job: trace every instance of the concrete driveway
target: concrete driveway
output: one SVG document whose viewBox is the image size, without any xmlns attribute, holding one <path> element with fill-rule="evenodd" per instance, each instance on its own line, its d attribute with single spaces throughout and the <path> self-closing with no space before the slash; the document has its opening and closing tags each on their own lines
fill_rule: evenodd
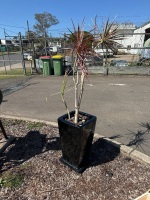
<svg viewBox="0 0 150 200">
<path fill-rule="evenodd" d="M 81 110 L 97 116 L 96 133 L 100 134 L 104 136 L 113 138 L 118 141 L 134 148 L 150 156 L 150 90 L 150 76 L 116 76 L 90 75 L 89 79 L 92 83 L 92 86 L 86 79 L 86 84 L 82 103 Z M 40 76 L 36 76 L 31 78 L 23 78 L 19 80 L 11 80 L 0 81 L 0 86 L 4 95 L 4 99 L 1 108 L 1 115 L 13 116 L 39 119 L 53 122 L 57 122 L 57 118 L 66 112 L 61 99 L 60 93 L 63 77 L 61 76 L 50 76 L 46 77 Z M 66 100 L 71 111 L 74 109 L 74 94 L 72 77 L 69 77 L 66 95 Z"/>
</svg>

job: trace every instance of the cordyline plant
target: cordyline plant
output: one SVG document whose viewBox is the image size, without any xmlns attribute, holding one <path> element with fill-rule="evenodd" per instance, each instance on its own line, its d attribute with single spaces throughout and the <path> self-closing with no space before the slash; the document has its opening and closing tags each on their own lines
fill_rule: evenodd
<svg viewBox="0 0 150 200">
<path fill-rule="evenodd" d="M 77 124 L 78 124 L 79 109 L 80 109 L 81 103 L 82 98 L 84 89 L 84 80 L 86 76 L 88 79 L 88 72 L 87 67 L 85 61 L 87 53 L 88 55 L 91 54 L 91 48 L 93 40 L 93 36 L 92 38 L 91 35 L 92 30 L 89 32 L 84 31 L 84 19 L 80 27 L 80 25 L 76 28 L 73 22 L 72 21 L 73 27 L 73 32 L 69 30 L 71 34 L 71 49 L 70 54 L 72 55 L 73 59 L 72 65 L 73 69 L 73 79 L 75 90 L 75 110 L 74 123 Z M 67 106 L 67 104 L 64 98 L 65 90 L 67 82 L 68 73 L 66 72 L 65 74 L 61 92 L 62 99 L 64 103 L 67 110 L 68 115 L 68 119 L 70 119 L 70 115 L 69 110 Z"/>
<path fill-rule="evenodd" d="M 108 53 L 108 49 L 111 49 L 113 52 L 116 51 L 118 44 L 117 40 L 121 40 L 120 34 L 117 33 L 118 26 L 114 27 L 114 23 L 109 23 L 109 18 L 107 21 L 104 27 L 102 33 L 99 29 L 96 22 L 96 17 L 95 19 L 94 28 L 93 28 L 88 32 L 84 31 L 84 19 L 83 21 L 81 25 L 82 26 L 78 25 L 77 29 L 72 21 L 74 31 L 75 32 L 73 32 L 69 30 L 71 34 L 71 50 L 70 52 L 73 56 L 73 78 L 75 90 L 75 110 L 74 123 L 78 125 L 78 119 L 80 107 L 84 89 L 84 81 L 85 77 L 88 78 L 88 72 L 85 60 L 87 54 L 93 55 L 94 53 L 91 49 L 92 43 L 96 44 L 95 48 L 100 45 L 102 45 L 103 49 L 105 47 Z M 68 119 L 70 119 L 70 113 L 66 102 L 64 98 L 65 90 L 67 82 L 68 73 L 65 73 L 64 79 L 61 92 L 62 99 L 65 105 L 68 115 Z M 95 38 L 90 36 L 92 31 L 94 32 L 98 31 Z M 93 38 L 96 39 L 94 43 Z M 107 60 L 107 56 L 106 54 L 106 58 Z M 81 74 L 78 73 L 80 72 Z"/>
</svg>

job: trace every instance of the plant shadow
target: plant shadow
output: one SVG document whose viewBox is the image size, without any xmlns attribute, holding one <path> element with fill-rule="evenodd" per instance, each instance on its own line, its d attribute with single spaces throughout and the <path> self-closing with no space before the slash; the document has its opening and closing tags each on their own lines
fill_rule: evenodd
<svg viewBox="0 0 150 200">
<path fill-rule="evenodd" d="M 115 159 L 120 153 L 120 149 L 109 142 L 108 143 L 105 139 L 101 138 L 97 140 L 93 143 L 91 152 L 90 161 L 90 167 L 95 166 L 109 162 Z"/>
<path fill-rule="evenodd" d="M 61 149 L 60 144 L 59 137 L 57 137 L 47 138 L 47 135 L 46 134 L 42 134 L 38 131 L 30 131 L 23 137 L 16 138 L 16 140 L 9 146 L 7 151 L 3 152 L 3 153 L 0 158 L 0 168 L 1 172 L 13 167 L 19 165 L 32 158 L 42 153 L 52 150 L 59 150 Z"/>
<path fill-rule="evenodd" d="M 47 138 L 47 141 L 45 147 L 45 151 L 44 152 L 51 150 L 61 150 L 61 146 L 60 139 L 59 137 L 50 137 L 52 138 Z"/>
<path fill-rule="evenodd" d="M 117 139 L 122 137 L 122 136 L 118 134 L 116 135 L 114 135 L 107 138 L 114 140 L 115 139 Z"/>
<path fill-rule="evenodd" d="M 134 149 L 139 149 L 143 151 L 144 153 L 144 149 L 143 146 L 148 146 L 148 142 L 150 134 L 150 123 L 146 122 L 147 123 L 143 123 L 143 122 L 139 124 L 140 128 L 142 128 L 142 130 L 137 130 L 136 132 L 129 130 L 128 129 L 129 133 L 125 134 L 129 137 L 129 141 L 130 141 L 127 145 L 127 146 L 132 147 L 134 147 Z"/>
</svg>

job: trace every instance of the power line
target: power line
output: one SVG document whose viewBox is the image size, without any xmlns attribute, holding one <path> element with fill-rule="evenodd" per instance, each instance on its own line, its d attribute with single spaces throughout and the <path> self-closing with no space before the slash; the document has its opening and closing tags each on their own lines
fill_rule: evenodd
<svg viewBox="0 0 150 200">
<path fill-rule="evenodd" d="M 21 27 L 17 26 L 14 26 L 10 25 L 0 24 L 1 25 L 11 27 L 17 28 L 21 28 L 26 29 L 25 27 L 19 26 Z"/>
<path fill-rule="evenodd" d="M 16 32 L 10 30 L 0 27 L 2 29 L 16 34 Z"/>
</svg>

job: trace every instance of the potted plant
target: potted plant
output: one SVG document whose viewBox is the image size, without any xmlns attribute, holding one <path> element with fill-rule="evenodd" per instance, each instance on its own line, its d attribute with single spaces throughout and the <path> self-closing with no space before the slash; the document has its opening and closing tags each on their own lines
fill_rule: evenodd
<svg viewBox="0 0 150 200">
<path fill-rule="evenodd" d="M 65 73 L 61 93 L 62 99 L 65 105 L 67 112 L 68 113 L 58 118 L 58 122 L 60 138 L 62 150 L 62 157 L 60 160 L 65 164 L 77 172 L 83 172 L 89 164 L 89 157 L 92 144 L 93 137 L 96 123 L 96 117 L 92 115 L 80 111 L 80 107 L 84 89 L 84 81 L 85 77 L 88 78 L 88 73 L 85 60 L 86 59 L 86 55 L 91 53 L 91 48 L 93 40 L 93 37 L 91 37 L 91 30 L 88 35 L 88 33 L 84 31 L 84 19 L 82 23 L 76 28 L 73 23 L 74 32 L 70 31 L 72 38 L 70 42 L 71 49 L 70 52 L 73 58 L 72 65 L 73 74 L 73 78 L 75 93 L 75 106 L 74 110 L 70 112 L 68 108 L 67 104 L 65 100 L 65 90 L 67 82 L 68 72 Z"/>
<path fill-rule="evenodd" d="M 62 157 L 60 160 L 65 164 L 74 170 L 78 172 L 82 172 L 86 169 L 89 164 L 89 158 L 93 139 L 96 122 L 96 116 L 80 111 L 80 109 L 84 88 L 84 81 L 86 77 L 89 81 L 88 74 L 88 70 L 86 64 L 86 56 L 90 54 L 93 56 L 94 52 L 92 48 L 94 41 L 94 37 L 91 36 L 92 31 L 94 32 L 98 29 L 96 23 L 94 23 L 94 28 L 88 32 L 84 30 L 84 19 L 82 24 L 77 26 L 77 29 L 72 21 L 74 32 L 70 31 L 71 35 L 71 41 L 69 37 L 70 45 L 70 52 L 72 55 L 73 60 L 72 64 L 73 72 L 73 76 L 75 100 L 75 106 L 74 110 L 70 112 L 68 108 L 67 104 L 65 100 L 65 91 L 67 82 L 68 74 L 67 72 L 65 73 L 61 92 L 62 99 L 64 103 L 65 107 L 68 113 L 58 118 L 58 124 L 61 144 L 62 150 Z M 110 31 L 111 26 L 107 20 L 107 22 L 103 34 L 99 33 L 97 42 L 96 43 L 97 45 L 102 44 L 109 48 L 114 49 L 114 43 L 113 39 L 118 39 L 115 36 L 116 31 Z"/>
</svg>

